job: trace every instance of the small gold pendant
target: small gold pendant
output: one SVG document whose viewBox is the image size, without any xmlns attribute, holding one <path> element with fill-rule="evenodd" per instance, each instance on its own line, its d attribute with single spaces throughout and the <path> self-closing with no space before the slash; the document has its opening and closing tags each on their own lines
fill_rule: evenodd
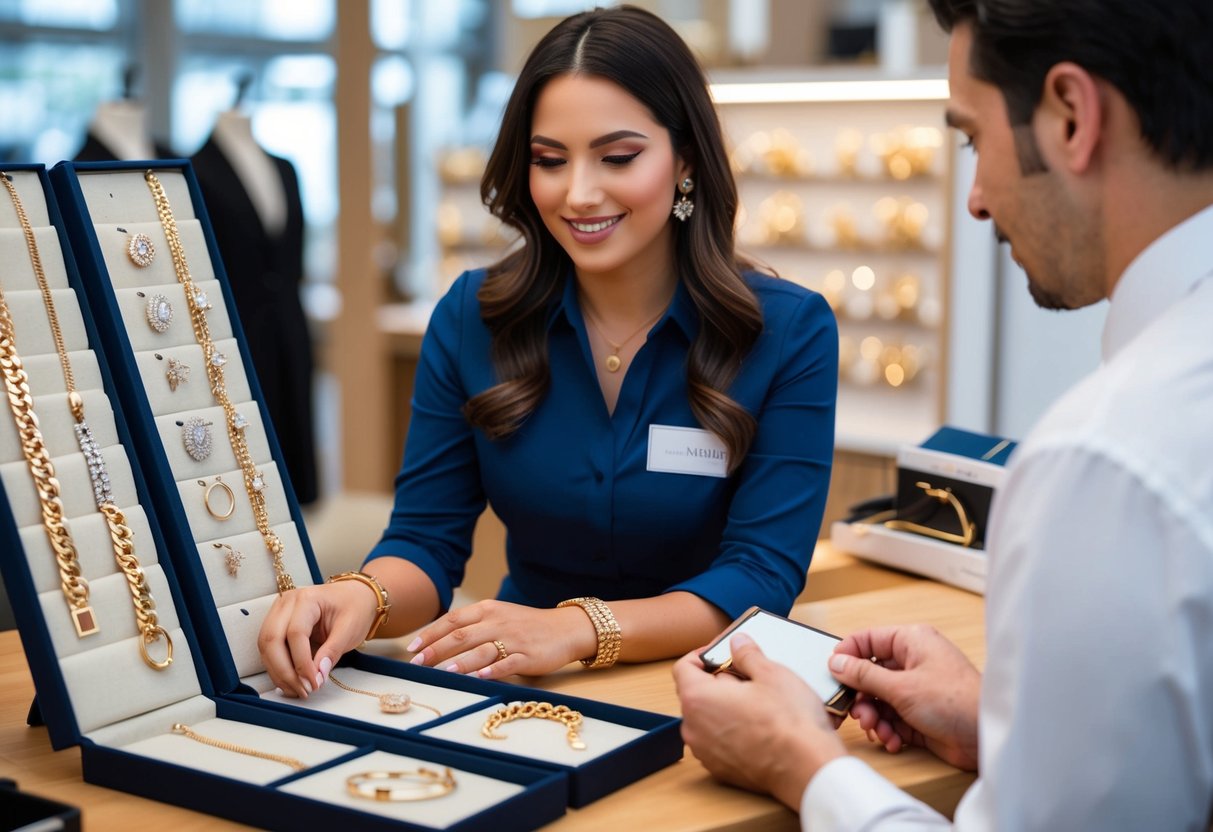
<svg viewBox="0 0 1213 832">
<path fill-rule="evenodd" d="M 411 706 L 411 698 L 408 694 L 388 693 L 377 694 L 381 711 L 385 713 L 403 713 L 408 711 Z"/>
<path fill-rule="evenodd" d="M 618 355 L 611 355 L 606 358 L 605 363 L 606 368 L 609 372 L 614 373 L 620 369 L 622 362 Z"/>
</svg>

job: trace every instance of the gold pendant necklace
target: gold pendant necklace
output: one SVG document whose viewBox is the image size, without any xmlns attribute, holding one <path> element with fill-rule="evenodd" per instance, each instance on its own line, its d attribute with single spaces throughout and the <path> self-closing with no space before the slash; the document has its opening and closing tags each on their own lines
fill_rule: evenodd
<svg viewBox="0 0 1213 832">
<path fill-rule="evenodd" d="M 142 659 L 151 668 L 162 671 L 173 662 L 173 644 L 167 631 L 160 626 L 146 576 L 134 552 L 133 535 L 122 512 L 115 504 L 105 460 L 84 417 L 83 399 L 75 387 L 74 377 L 50 289 L 43 268 L 33 229 L 14 185 L 7 174 L 0 172 L 0 177 L 9 192 L 24 235 L 62 369 L 78 445 L 88 464 L 95 502 L 109 529 L 114 556 L 128 582 L 141 639 L 139 646 Z M 16 350 L 11 314 L 0 292 L 0 362 L 3 366 L 4 380 L 27 462 L 38 487 L 44 525 L 56 555 L 63 591 L 68 601 L 79 638 L 99 630 L 88 599 L 88 584 L 81 575 L 73 540 L 63 521 L 59 485 L 37 423 L 25 373 Z M 165 657 L 160 661 L 149 656 L 148 647 L 161 639 L 165 642 Z"/>
<path fill-rule="evenodd" d="M 276 576 L 277 589 L 280 594 L 295 588 L 292 577 L 286 570 L 283 560 L 284 544 L 270 526 L 264 491 L 266 487 L 265 479 L 252 460 L 244 430 L 248 427 L 248 420 L 236 410 L 227 393 L 223 369 L 228 359 L 217 351 L 210 334 L 206 314 L 212 307 L 205 294 L 197 288 L 192 279 L 171 207 L 162 185 L 153 171 L 148 170 L 145 174 L 169 248 L 178 282 L 183 287 L 196 340 L 203 350 L 205 367 L 213 396 L 223 409 L 230 443 L 242 472 L 246 491 L 258 529 L 269 553 Z"/>
<path fill-rule="evenodd" d="M 665 312 L 664 308 L 656 316 L 648 321 L 621 342 L 617 343 L 608 338 L 597 320 L 587 309 L 583 310 L 584 317 L 588 320 L 598 334 L 613 351 L 605 358 L 604 365 L 608 372 L 615 373 L 622 367 L 623 361 L 619 354 L 622 348 L 643 332 L 647 330 L 661 318 Z"/>
</svg>

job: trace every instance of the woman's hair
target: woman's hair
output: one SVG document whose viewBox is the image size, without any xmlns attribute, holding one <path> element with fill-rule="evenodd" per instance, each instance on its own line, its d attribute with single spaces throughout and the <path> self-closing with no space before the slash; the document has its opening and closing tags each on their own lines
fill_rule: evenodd
<svg viewBox="0 0 1213 832">
<path fill-rule="evenodd" d="M 740 274 L 749 265 L 734 253 L 734 226 L 738 200 L 718 120 L 701 68 L 682 39 L 659 17 L 635 7 L 625 6 L 584 12 L 562 21 L 539 42 L 528 58 L 505 109 L 501 130 L 481 183 L 481 199 L 502 222 L 520 231 L 524 244 L 491 267 L 478 295 L 482 318 L 492 334 L 492 358 L 500 383 L 471 398 L 463 408 L 466 419 L 494 439 L 508 436 L 519 427 L 547 393 L 550 382 L 546 326 L 550 306 L 559 299 L 572 264 L 568 255 L 546 229 L 529 191 L 530 140 L 535 102 L 547 81 L 570 72 L 609 79 L 645 105 L 670 134 L 675 153 L 691 167 L 696 210 L 686 222 L 674 222 L 674 267 L 699 313 L 701 326 L 690 348 L 686 369 L 691 409 L 702 427 L 718 435 L 728 448 L 731 470 L 741 463 L 756 430 L 755 419 L 726 393 L 762 329 L 762 314 L 756 298 Z"/>
</svg>

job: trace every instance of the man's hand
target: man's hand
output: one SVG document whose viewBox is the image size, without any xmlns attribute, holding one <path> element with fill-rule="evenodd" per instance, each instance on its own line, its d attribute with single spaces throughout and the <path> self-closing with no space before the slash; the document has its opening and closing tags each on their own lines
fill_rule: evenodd
<svg viewBox="0 0 1213 832">
<path fill-rule="evenodd" d="M 978 769 L 978 716 L 981 674 L 959 649 L 930 626 L 914 625 L 877 628 L 852 634 L 840 643 L 830 661 L 830 669 L 836 679 L 860 692 L 850 714 L 891 753 L 909 745 L 925 747 L 950 764 L 966 770 Z"/>
<path fill-rule="evenodd" d="M 697 757 L 715 777 L 751 790 L 769 793 L 793 810 L 799 810 L 800 799 L 810 779 L 822 765 L 847 753 L 820 698 L 791 670 L 766 658 L 756 644 L 746 635 L 736 635 L 730 643 L 734 666 L 747 680 L 728 673 L 708 674 L 695 652 L 686 655 L 674 666 L 674 676 L 683 714 L 682 737 Z"/>
</svg>

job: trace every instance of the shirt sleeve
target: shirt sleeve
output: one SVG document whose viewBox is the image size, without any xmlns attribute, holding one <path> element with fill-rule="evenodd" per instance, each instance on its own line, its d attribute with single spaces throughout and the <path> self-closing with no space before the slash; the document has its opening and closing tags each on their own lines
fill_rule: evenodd
<svg viewBox="0 0 1213 832">
<path fill-rule="evenodd" d="M 734 618 L 752 605 L 785 615 L 803 588 L 824 511 L 832 463 L 838 364 L 838 335 L 833 314 L 820 294 L 808 293 L 782 315 L 767 313 L 765 337 L 779 339 L 777 367 L 756 418 L 758 427 L 751 447 L 739 470 L 718 557 L 706 571 L 669 589 L 693 592 Z"/>
<path fill-rule="evenodd" d="M 828 830 L 835 832 L 859 832 L 863 830 L 879 830 L 883 832 L 916 832 L 920 830 L 942 830 L 951 828 L 951 822 L 928 806 L 895 787 L 858 758 L 848 756 L 835 759 L 820 769 L 807 786 L 801 800 L 801 826 L 803 831 Z"/>
<path fill-rule="evenodd" d="M 1213 619 L 1213 599 L 1210 594 L 1213 552 L 1185 515 L 1183 483 L 1167 483 L 1155 463 L 1151 468 L 1122 457 L 1117 449 L 1094 450 L 1065 440 L 1031 448 L 1028 456 L 1016 460 L 995 509 L 987 607 L 988 660 L 982 688 L 980 778 L 957 810 L 957 826 L 1036 830 L 1077 829 L 1204 829 L 1208 825 L 1213 768 L 1209 699 L 1213 665 L 1209 634 Z"/>
<path fill-rule="evenodd" d="M 477 310 L 474 281 L 465 273 L 435 308 L 423 339 L 411 405 L 411 415 L 402 468 L 395 479 L 395 502 L 389 525 L 367 559 L 397 555 L 417 565 L 433 581 L 443 610 L 450 606 L 454 589 L 462 580 L 476 522 L 486 505 L 473 432 L 461 412 L 469 396 L 463 385 L 459 368 L 465 316 Z"/>
</svg>

